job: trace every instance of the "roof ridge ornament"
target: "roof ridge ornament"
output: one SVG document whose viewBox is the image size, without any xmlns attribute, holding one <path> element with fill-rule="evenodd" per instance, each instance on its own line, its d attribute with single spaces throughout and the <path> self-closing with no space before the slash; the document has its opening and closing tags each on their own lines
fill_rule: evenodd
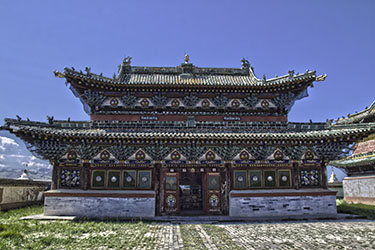
<svg viewBox="0 0 375 250">
<path fill-rule="evenodd" d="M 290 70 L 288 71 L 289 77 L 289 79 L 293 79 L 295 71 L 294 70 Z"/>
<path fill-rule="evenodd" d="M 242 68 L 249 68 L 250 66 L 250 64 L 248 60 L 243 57 L 241 61 L 242 63 Z"/>
<path fill-rule="evenodd" d="M 119 65 L 118 66 L 118 79 L 121 81 L 122 76 L 126 74 L 125 73 L 130 71 L 131 65 L 131 61 L 132 57 L 128 56 L 126 56 L 123 60 L 121 64 Z M 116 79 L 116 75 L 114 72 L 113 78 L 114 80 Z"/>
<path fill-rule="evenodd" d="M 324 75 L 317 76 L 316 81 L 324 81 L 326 79 L 327 75 L 328 74 L 324 74 Z"/>
<path fill-rule="evenodd" d="M 189 62 L 189 55 L 186 53 L 185 52 L 184 58 L 185 64 L 188 64 Z"/>
<path fill-rule="evenodd" d="M 55 77 L 60 78 L 64 78 L 64 74 L 56 70 L 53 71 L 53 72 L 55 76 Z"/>
</svg>

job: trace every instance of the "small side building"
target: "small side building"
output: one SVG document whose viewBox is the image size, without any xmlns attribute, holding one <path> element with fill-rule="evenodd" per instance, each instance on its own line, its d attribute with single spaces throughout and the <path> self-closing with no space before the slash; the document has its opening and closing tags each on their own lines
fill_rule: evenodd
<svg viewBox="0 0 375 250">
<path fill-rule="evenodd" d="M 48 181 L 36 181 L 31 179 L 28 175 L 26 169 L 19 179 L 0 179 L 0 210 L 5 210 L 23 207 L 31 205 L 38 204 L 42 203 L 44 198 L 43 193 L 51 183 Z"/>
<path fill-rule="evenodd" d="M 354 146 L 352 155 L 343 159 L 331 162 L 330 165 L 345 169 L 348 176 L 343 181 L 344 197 L 345 201 L 352 203 L 360 203 L 372 205 L 375 205 L 375 135 L 374 133 L 363 139 L 358 140 Z M 367 126 L 370 124 L 374 124 L 375 120 L 375 102 L 368 108 L 364 109 L 364 110 L 337 121 L 336 124 L 346 125 L 359 124 L 363 126 Z"/>
</svg>

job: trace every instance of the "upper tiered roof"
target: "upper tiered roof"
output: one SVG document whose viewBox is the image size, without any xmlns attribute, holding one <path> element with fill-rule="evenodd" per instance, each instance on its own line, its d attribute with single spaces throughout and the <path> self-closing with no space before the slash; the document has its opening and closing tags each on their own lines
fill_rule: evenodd
<svg viewBox="0 0 375 250">
<path fill-rule="evenodd" d="M 138 115 L 142 114 L 155 115 L 206 115 L 256 116 L 263 117 L 267 116 L 284 117 L 273 120 L 286 121 L 286 116 L 296 100 L 306 97 L 308 87 L 313 85 L 313 81 L 320 81 L 325 79 L 326 75 L 317 76 L 315 71 L 306 70 L 304 74 L 295 74 L 292 70 L 283 76 L 267 79 L 264 75 L 262 79 L 256 77 L 253 68 L 247 60 L 243 59 L 241 68 L 211 68 L 197 67 L 187 61 L 189 56 L 185 56 L 185 62 L 175 67 L 152 67 L 132 66 L 130 57 L 125 58 L 119 68 L 118 73 L 111 78 L 105 77 L 101 74 L 93 74 L 90 68 L 86 67 L 85 72 L 78 71 L 73 68 L 65 68 L 63 73 L 54 72 L 57 77 L 65 78 L 70 85 L 73 92 L 83 102 L 86 112 L 94 119 L 109 119 L 107 115 L 116 115 L 116 120 L 129 119 L 123 115 Z"/>
<path fill-rule="evenodd" d="M 89 68 L 86 68 L 86 73 L 81 71 L 77 71 L 73 68 L 64 68 L 64 74 L 55 72 L 56 76 L 65 77 L 68 81 L 75 79 L 85 81 L 90 81 L 94 83 L 109 87 L 154 86 L 174 86 L 178 87 L 199 86 L 234 87 L 259 88 L 281 87 L 289 85 L 289 89 L 296 83 L 303 81 L 313 81 L 317 80 L 316 71 L 307 71 L 302 74 L 295 74 L 293 70 L 283 76 L 266 79 L 267 78 L 260 79 L 255 76 L 253 69 L 245 59 L 241 68 L 209 68 L 197 67 L 191 64 L 185 64 L 175 67 L 154 67 L 130 66 L 130 61 L 122 64 L 118 75 L 112 78 L 105 77 L 97 74 L 91 73 Z"/>
</svg>

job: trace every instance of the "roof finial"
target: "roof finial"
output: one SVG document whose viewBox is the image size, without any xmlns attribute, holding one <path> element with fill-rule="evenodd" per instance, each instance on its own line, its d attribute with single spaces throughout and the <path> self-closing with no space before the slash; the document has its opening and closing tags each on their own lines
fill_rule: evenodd
<svg viewBox="0 0 375 250">
<path fill-rule="evenodd" d="M 248 60 L 244 58 L 242 58 L 241 63 L 242 61 L 242 66 L 243 68 L 247 68 L 250 67 L 250 64 Z"/>
<path fill-rule="evenodd" d="M 184 58 L 185 64 L 188 64 L 189 62 L 189 56 L 185 51 L 185 55 Z"/>
</svg>

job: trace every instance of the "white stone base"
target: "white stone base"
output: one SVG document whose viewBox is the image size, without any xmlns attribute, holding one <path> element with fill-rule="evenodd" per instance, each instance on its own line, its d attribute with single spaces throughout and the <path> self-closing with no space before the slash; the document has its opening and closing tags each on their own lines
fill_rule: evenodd
<svg viewBox="0 0 375 250">
<path fill-rule="evenodd" d="M 240 191 L 234 190 L 230 192 L 230 200 L 229 215 L 233 217 L 248 217 L 252 218 L 273 217 L 313 216 L 322 217 L 328 217 L 337 215 L 336 200 L 335 192 L 321 189 L 316 189 L 312 190 L 253 190 Z"/>
<path fill-rule="evenodd" d="M 46 193 L 44 205 L 44 216 L 71 216 L 95 218 L 106 218 L 110 217 L 115 218 L 140 218 L 155 217 L 155 191 L 95 191 L 91 190 L 87 191 L 77 190 L 53 190 Z"/>
</svg>

